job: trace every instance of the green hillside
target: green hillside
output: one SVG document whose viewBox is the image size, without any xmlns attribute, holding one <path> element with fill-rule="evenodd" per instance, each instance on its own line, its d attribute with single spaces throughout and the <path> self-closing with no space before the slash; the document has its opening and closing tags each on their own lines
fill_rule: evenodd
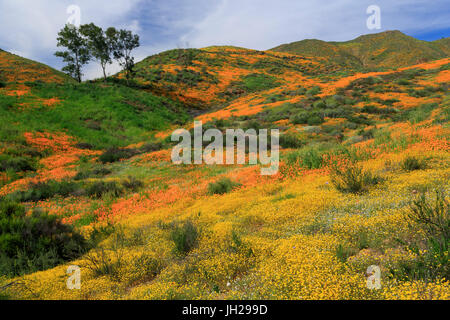
<svg viewBox="0 0 450 320">
<path fill-rule="evenodd" d="M 308 39 L 302 41 L 281 45 L 272 49 L 272 51 L 292 53 L 295 54 L 299 54 L 307 56 L 322 57 L 334 62 L 338 63 L 343 66 L 358 67 L 362 67 L 362 62 L 355 56 L 351 54 L 345 50 L 337 46 L 327 42 L 319 40 L 313 39 Z"/>
<path fill-rule="evenodd" d="M 59 83 L 68 81 L 72 83 L 73 79 L 65 74 L 46 65 L 32 60 L 27 59 L 0 49 L 0 81 L 9 82 L 19 82 L 32 81 L 55 82 Z"/>
<path fill-rule="evenodd" d="M 309 56 L 316 56 L 323 57 L 336 62 L 344 66 L 383 67 L 390 68 L 408 66 L 446 57 L 448 56 L 449 44 L 448 38 L 433 42 L 422 41 L 406 35 L 399 31 L 387 31 L 381 33 L 365 35 L 359 37 L 353 40 L 345 42 L 327 42 L 316 40 L 306 40 L 282 45 L 272 49 L 273 51 L 284 52 Z"/>
</svg>

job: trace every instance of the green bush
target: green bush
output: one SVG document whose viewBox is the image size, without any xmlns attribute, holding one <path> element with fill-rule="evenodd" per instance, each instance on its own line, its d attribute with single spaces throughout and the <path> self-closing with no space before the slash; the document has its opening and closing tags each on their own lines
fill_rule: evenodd
<svg viewBox="0 0 450 320">
<path fill-rule="evenodd" d="M 307 124 L 310 126 L 314 126 L 322 124 L 324 121 L 324 120 L 323 116 L 316 114 L 314 115 L 313 115 L 308 119 Z"/>
<path fill-rule="evenodd" d="M 292 152 L 287 155 L 287 163 L 293 165 L 297 164 L 304 168 L 311 169 L 317 169 L 322 167 L 323 161 L 323 152 L 318 149 L 320 148 L 313 146 L 309 146 L 300 150 Z"/>
<path fill-rule="evenodd" d="M 83 142 L 79 142 L 81 143 L 78 143 L 74 146 L 77 148 L 85 150 L 93 150 L 94 148 L 94 146 L 92 144 Z"/>
<path fill-rule="evenodd" d="M 427 198 L 426 194 L 422 194 L 412 202 L 408 216 L 409 219 L 424 230 L 426 234 L 426 250 L 420 250 L 421 244 L 410 245 L 410 249 L 417 254 L 419 258 L 415 262 L 414 266 L 408 266 L 406 273 L 409 278 L 429 280 L 442 279 L 450 280 L 450 269 L 448 261 L 448 251 L 450 239 L 450 205 L 443 192 L 439 190 L 435 190 L 435 199 Z"/>
<path fill-rule="evenodd" d="M 291 122 L 294 124 L 307 124 L 311 126 L 319 125 L 323 123 L 324 122 L 324 118 L 323 113 L 315 112 L 301 112 L 291 117 Z"/>
<path fill-rule="evenodd" d="M 240 186 L 240 184 L 235 182 L 234 182 L 228 178 L 223 178 L 215 182 L 213 182 L 208 185 L 208 193 L 211 195 L 217 194 L 221 195 L 227 193 L 231 191 L 235 188 Z"/>
<path fill-rule="evenodd" d="M 122 181 L 122 186 L 126 189 L 135 192 L 141 189 L 144 185 L 144 183 L 140 180 L 134 177 L 130 176 L 128 178 Z"/>
<path fill-rule="evenodd" d="M 15 172 L 36 171 L 36 163 L 33 159 L 24 157 L 10 157 L 6 155 L 2 155 L 2 158 L 0 158 L 0 171 L 4 172 L 9 170 L 13 170 Z"/>
<path fill-rule="evenodd" d="M 348 258 L 354 255 L 355 254 L 355 250 L 346 246 L 344 246 L 341 244 L 339 244 L 336 248 L 336 256 L 340 262 L 345 263 L 347 262 Z"/>
<path fill-rule="evenodd" d="M 20 202 L 28 202 L 32 201 L 34 202 L 49 199 L 54 197 L 58 195 L 63 197 L 67 197 L 75 193 L 80 190 L 80 186 L 78 183 L 67 181 L 57 181 L 52 180 L 45 182 L 31 183 L 26 191 L 17 191 L 13 193 L 8 196 L 12 200 Z"/>
<path fill-rule="evenodd" d="M 153 142 L 155 143 L 147 143 L 143 145 L 143 146 L 139 148 L 139 152 L 142 153 L 152 152 L 161 150 L 162 146 L 163 147 L 162 143 L 158 142 Z"/>
<path fill-rule="evenodd" d="M 128 159 L 140 153 L 138 150 L 134 149 L 111 148 L 107 150 L 99 157 L 99 161 L 103 163 L 111 163 L 126 159 Z"/>
<path fill-rule="evenodd" d="M 368 187 L 375 185 L 381 182 L 381 178 L 368 171 L 365 171 L 360 167 L 354 164 L 342 169 L 334 166 L 331 173 L 331 180 L 336 189 L 342 192 L 347 193 L 353 193 L 357 194 L 362 192 L 367 191 Z"/>
<path fill-rule="evenodd" d="M 426 168 L 426 162 L 422 159 L 420 159 L 414 156 L 408 156 L 408 157 L 404 159 L 401 163 L 401 166 L 403 170 L 407 171 L 422 170 Z"/>
<path fill-rule="evenodd" d="M 72 260 L 83 254 L 88 247 L 88 242 L 77 232 L 70 226 L 61 223 L 57 216 L 53 216 L 39 210 L 34 210 L 31 215 L 27 215 L 24 207 L 16 203 L 4 199 L 0 201 L 0 273 L 9 276 L 15 276 L 34 272 L 51 268 L 66 261 Z"/>
<path fill-rule="evenodd" d="M 273 103 L 280 101 L 282 101 L 288 99 L 284 96 L 280 94 L 270 94 L 272 95 L 267 96 L 265 101 L 263 102 L 268 104 Z"/>
<path fill-rule="evenodd" d="M 435 190 L 435 200 L 428 200 L 425 194 L 420 195 L 417 199 L 413 201 L 410 207 L 410 212 L 408 216 L 411 220 L 423 227 L 429 237 L 432 238 L 443 246 L 447 246 L 450 239 L 450 208 L 449 203 L 442 191 Z"/>
<path fill-rule="evenodd" d="M 77 172 L 77 173 L 74 178 L 74 180 L 82 180 L 90 178 L 98 178 L 103 177 L 109 174 L 111 174 L 111 170 L 108 169 L 104 167 L 98 166 L 100 167 L 95 167 L 91 169 L 83 169 Z"/>
<path fill-rule="evenodd" d="M 367 105 L 362 108 L 361 112 L 371 114 L 387 114 L 396 113 L 397 111 L 396 109 L 387 107 L 383 108 L 380 108 L 376 106 L 372 105 Z"/>
<path fill-rule="evenodd" d="M 320 93 L 321 92 L 321 88 L 317 86 L 314 87 L 310 89 L 306 92 L 306 95 L 310 96 L 314 96 Z"/>
<path fill-rule="evenodd" d="M 118 183 L 115 181 L 98 181 L 88 186 L 86 192 L 88 196 L 99 199 L 106 195 L 109 195 L 113 197 L 117 197 L 121 196 L 124 192 L 125 191 L 123 187 Z"/>
<path fill-rule="evenodd" d="M 184 255 L 188 253 L 197 245 L 198 235 L 198 231 L 194 224 L 190 221 L 186 221 L 181 227 L 177 225 L 173 231 L 172 231 L 170 236 L 172 241 L 175 243 L 175 252 Z"/>
<path fill-rule="evenodd" d="M 279 136 L 279 145 L 283 148 L 295 148 L 293 149 L 301 148 L 303 145 L 304 147 L 304 142 L 298 137 L 292 134 L 284 134 Z"/>
</svg>

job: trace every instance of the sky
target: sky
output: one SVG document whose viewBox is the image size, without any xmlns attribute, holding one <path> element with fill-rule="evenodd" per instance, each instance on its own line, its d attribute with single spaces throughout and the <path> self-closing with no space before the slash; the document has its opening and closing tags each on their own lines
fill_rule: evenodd
<svg viewBox="0 0 450 320">
<path fill-rule="evenodd" d="M 214 45 L 231 45 L 261 50 L 269 49 L 281 44 L 312 38 L 328 41 L 344 41 L 353 39 L 363 34 L 375 33 L 390 30 L 398 30 L 422 40 L 430 41 L 450 36 L 450 0 L 336 0 L 332 1 L 318 0 L 0 0 L 0 48 L 24 57 L 45 63 L 57 69 L 61 69 L 63 64 L 60 58 L 55 57 L 57 32 L 69 21 L 73 21 L 74 11 L 68 10 L 74 6 L 79 7 L 79 18 L 81 24 L 93 22 L 104 28 L 111 26 L 128 29 L 140 35 L 141 45 L 133 54 L 137 62 L 150 55 L 174 48 L 199 48 Z M 380 29 L 369 29 L 367 23 L 373 12 L 367 12 L 368 7 L 376 5 L 380 11 Z M 85 79 L 92 79 L 101 76 L 101 70 L 98 64 L 92 63 L 84 68 Z M 117 65 L 108 66 L 108 73 L 113 74 L 119 70 Z"/>
</svg>

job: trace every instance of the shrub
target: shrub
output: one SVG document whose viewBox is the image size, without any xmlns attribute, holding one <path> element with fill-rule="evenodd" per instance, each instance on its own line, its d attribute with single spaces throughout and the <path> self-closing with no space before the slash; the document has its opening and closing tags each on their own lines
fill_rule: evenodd
<svg viewBox="0 0 450 320">
<path fill-rule="evenodd" d="M 61 223 L 57 216 L 53 216 L 39 210 L 34 210 L 31 215 L 27 215 L 24 207 L 16 203 L 4 199 L 0 201 L 0 273 L 11 276 L 15 276 L 47 269 L 78 257 L 86 251 L 89 245 L 84 238 L 70 226 Z"/>
<path fill-rule="evenodd" d="M 335 250 L 336 256 L 340 262 L 345 263 L 347 262 L 348 258 L 355 254 L 355 250 L 346 246 L 344 246 L 341 244 L 339 244 L 336 248 L 336 252 Z"/>
<path fill-rule="evenodd" d="M 268 96 L 264 102 L 268 104 L 273 103 L 280 101 L 286 100 L 286 97 L 282 96 L 284 95 L 276 94 L 272 94 Z"/>
<path fill-rule="evenodd" d="M 35 161 L 29 158 L 22 157 L 18 157 L 12 158 L 7 156 L 0 160 L 0 171 L 14 170 L 13 171 L 15 172 L 34 171 L 36 171 L 36 165 Z"/>
<path fill-rule="evenodd" d="M 211 195 L 217 194 L 221 195 L 227 193 L 231 191 L 235 188 L 240 186 L 240 184 L 235 182 L 234 182 L 228 178 L 223 178 L 215 182 L 213 182 L 208 185 L 208 193 Z"/>
<path fill-rule="evenodd" d="M 99 157 L 99 161 L 103 163 L 111 163 L 126 159 L 128 159 L 140 153 L 139 152 L 139 151 L 135 149 L 125 149 L 115 148 L 111 148 L 107 150 Z"/>
<path fill-rule="evenodd" d="M 165 268 L 163 261 L 160 260 L 153 257 L 148 254 L 144 254 L 137 258 L 133 263 L 133 270 L 135 271 L 130 282 L 137 282 L 150 281 L 160 274 L 160 272 Z"/>
<path fill-rule="evenodd" d="M 128 190 L 135 192 L 142 188 L 144 185 L 144 183 L 140 180 L 134 177 L 130 176 L 129 175 L 128 179 L 122 181 L 122 186 Z"/>
<path fill-rule="evenodd" d="M 408 216 L 411 221 L 421 227 L 426 233 L 426 241 L 427 251 L 419 250 L 419 246 L 410 247 L 419 257 L 414 266 L 409 270 L 409 276 L 415 278 L 429 279 L 444 278 L 450 281 L 450 270 L 448 262 L 448 249 L 450 238 L 450 208 L 449 203 L 442 191 L 436 189 L 435 194 L 435 199 L 427 199 L 426 195 L 422 194 L 412 202 Z"/>
<path fill-rule="evenodd" d="M 403 170 L 407 171 L 422 170 L 426 168 L 426 164 L 425 161 L 414 156 L 408 156 L 408 157 L 404 159 L 401 163 L 401 166 Z"/>
<path fill-rule="evenodd" d="M 399 79 L 397 82 L 397 84 L 402 85 L 408 86 L 406 85 L 411 85 L 411 82 L 409 80 L 405 79 Z"/>
<path fill-rule="evenodd" d="M 111 170 L 108 169 L 100 166 L 99 167 L 95 167 L 91 169 L 85 169 L 81 170 L 75 175 L 74 180 L 82 180 L 90 178 L 98 178 L 103 177 L 111 173 Z"/>
<path fill-rule="evenodd" d="M 324 121 L 324 117 L 322 113 L 316 112 L 301 112 L 291 117 L 291 122 L 294 124 L 307 124 L 311 126 L 318 125 L 322 124 Z"/>
<path fill-rule="evenodd" d="M 327 106 L 326 102 L 322 100 L 320 100 L 318 101 L 313 104 L 314 108 L 325 109 Z"/>
<path fill-rule="evenodd" d="M 84 257 L 88 261 L 86 267 L 93 272 L 94 276 L 104 276 L 104 275 L 112 277 L 115 280 L 119 282 L 120 278 L 119 269 L 124 265 L 123 254 L 121 248 L 115 248 L 115 250 L 106 250 L 103 248 L 99 248 L 92 251 Z"/>
<path fill-rule="evenodd" d="M 306 95 L 310 96 L 314 96 L 320 93 L 321 92 L 321 88 L 317 86 L 314 87 L 310 89 L 306 92 Z"/>
<path fill-rule="evenodd" d="M 198 233 L 197 229 L 191 221 L 187 221 L 181 227 L 177 226 L 175 228 L 172 232 L 170 237 L 175 244 L 175 252 L 184 255 L 188 253 L 197 245 Z"/>
<path fill-rule="evenodd" d="M 243 126 L 244 131 L 245 130 L 252 129 L 259 131 L 258 130 L 262 129 L 261 123 L 255 120 L 248 120 Z"/>
<path fill-rule="evenodd" d="M 347 167 L 341 169 L 336 166 L 333 167 L 331 174 L 331 180 L 336 189 L 342 192 L 349 193 L 361 193 L 367 190 L 368 187 L 377 184 L 382 180 L 377 176 L 368 171 L 363 171 L 363 169 L 356 165 L 352 164 Z"/>
<path fill-rule="evenodd" d="M 88 143 L 81 142 L 79 143 L 78 143 L 74 146 L 77 148 L 85 150 L 93 150 L 94 148 L 94 146 Z"/>
<path fill-rule="evenodd" d="M 287 162 L 290 164 L 297 164 L 304 168 L 311 169 L 317 169 L 322 167 L 323 161 L 323 152 L 319 151 L 318 147 L 310 146 L 302 149 L 288 154 L 287 157 Z"/>
<path fill-rule="evenodd" d="M 442 191 L 436 190 L 436 197 L 434 201 L 428 200 L 425 194 L 423 194 L 413 201 L 410 207 L 410 212 L 408 216 L 414 222 L 422 226 L 427 233 L 429 237 L 444 245 L 448 244 L 448 240 L 450 239 L 450 209 L 448 200 L 445 197 Z"/>
<path fill-rule="evenodd" d="M 121 196 L 124 192 L 124 188 L 115 181 L 99 181 L 94 183 L 89 186 L 88 187 L 86 191 L 88 196 L 95 198 L 101 198 L 106 195 L 109 195 L 113 197 L 117 197 Z"/>
<path fill-rule="evenodd" d="M 45 182 L 31 183 L 26 191 L 17 191 L 9 195 L 9 198 L 19 202 L 24 202 L 46 200 L 58 195 L 63 197 L 67 197 L 75 193 L 80 190 L 80 186 L 78 183 L 67 181 L 57 181 L 52 180 Z"/>
<path fill-rule="evenodd" d="M 314 114 L 308 119 L 307 124 L 310 126 L 314 126 L 322 124 L 324 121 L 324 120 L 323 116 L 317 115 L 319 114 Z"/>
<path fill-rule="evenodd" d="M 157 151 L 161 150 L 162 146 L 162 143 L 158 142 L 154 142 L 156 143 L 147 143 L 143 145 L 143 146 L 139 148 L 139 152 L 144 153 Z"/>
<path fill-rule="evenodd" d="M 389 114 L 398 112 L 395 110 L 397 109 L 387 107 L 383 108 L 380 108 L 376 106 L 372 105 L 367 105 L 362 108 L 361 112 L 365 113 L 374 114 Z"/>
<path fill-rule="evenodd" d="M 292 148 L 296 149 L 297 148 L 301 148 L 304 144 L 300 138 L 292 134 L 284 134 L 279 136 L 279 145 L 283 148 Z"/>
</svg>

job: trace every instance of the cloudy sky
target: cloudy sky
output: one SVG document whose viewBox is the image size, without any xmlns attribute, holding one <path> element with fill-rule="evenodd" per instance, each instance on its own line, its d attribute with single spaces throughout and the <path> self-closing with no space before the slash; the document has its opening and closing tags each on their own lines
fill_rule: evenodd
<svg viewBox="0 0 450 320">
<path fill-rule="evenodd" d="M 56 35 L 72 15 L 67 9 L 74 5 L 80 7 L 80 19 L 82 24 L 92 22 L 105 28 L 111 26 L 132 30 L 141 36 L 141 46 L 134 54 L 137 62 L 149 55 L 177 47 L 192 47 L 196 48 L 214 45 L 232 45 L 255 49 L 268 49 L 283 43 L 312 38 L 330 41 L 340 41 L 349 40 L 363 34 L 395 29 L 423 40 L 433 40 L 450 36 L 450 11 L 449 0 L 291 0 L 0 0 L 0 48 L 28 58 L 48 64 L 58 69 L 62 67 L 60 59 L 53 56 L 56 49 Z M 371 5 L 377 5 L 381 10 L 381 30 L 368 30 L 366 22 L 369 16 L 366 9 Z M 86 79 L 101 76 L 100 68 L 95 64 L 90 64 L 85 71 Z M 108 71 L 112 73 L 116 71 L 117 66 L 111 66 Z"/>
</svg>

